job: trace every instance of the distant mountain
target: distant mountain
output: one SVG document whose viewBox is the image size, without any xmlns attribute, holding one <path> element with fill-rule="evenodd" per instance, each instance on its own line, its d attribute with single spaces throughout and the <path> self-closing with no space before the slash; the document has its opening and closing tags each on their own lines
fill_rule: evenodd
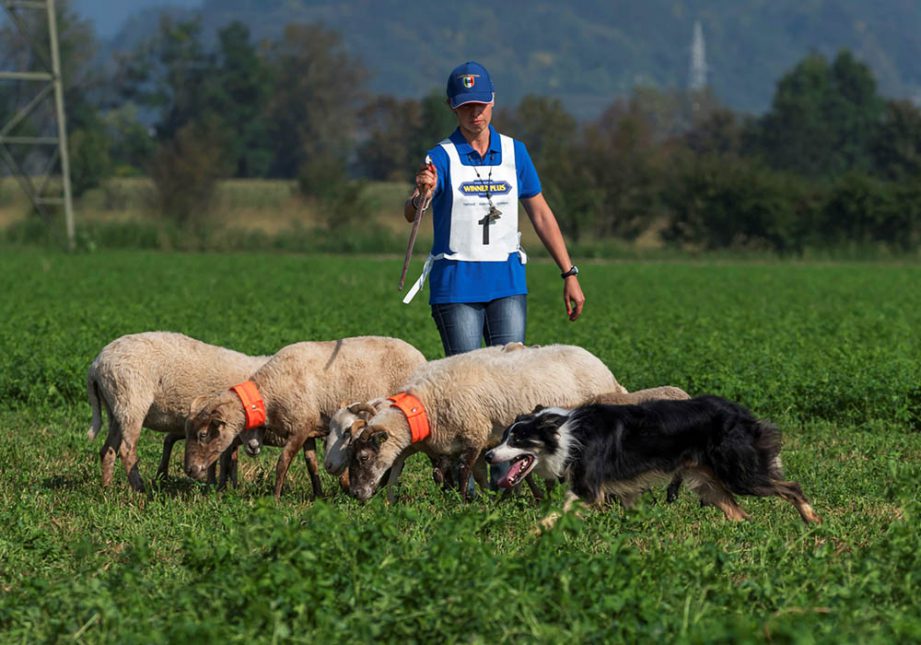
<svg viewBox="0 0 921 645">
<path fill-rule="evenodd" d="M 500 102 L 512 105 L 527 93 L 560 97 L 574 114 L 593 117 L 616 97 L 627 95 L 637 83 L 675 89 L 688 84 L 693 23 L 700 20 L 705 40 L 709 84 L 720 99 L 735 109 L 759 113 L 768 107 L 778 78 L 812 50 L 831 56 L 845 47 L 873 68 L 883 95 L 921 99 L 921 0 L 714 0 L 628 0 L 551 2 L 542 0 L 505 0 L 501 3 L 385 0 L 203 0 L 200 11 L 209 33 L 235 19 L 248 24 L 256 38 L 275 38 L 288 22 L 319 22 L 342 33 L 347 47 L 371 71 L 370 89 L 403 97 L 417 97 L 443 85 L 448 71 L 463 60 L 476 59 L 491 69 Z M 156 20 L 145 19 L 132 25 L 132 36 L 117 35 L 118 48 L 130 47 L 142 31 L 156 29 Z"/>
<path fill-rule="evenodd" d="M 160 9 L 167 7 L 172 7 L 188 9 L 196 9 L 201 7 L 203 0 L 121 0 L 117 1 L 109 0 L 72 0 L 70 4 L 76 13 L 90 20 L 93 24 L 96 32 L 101 38 L 108 39 L 114 36 L 124 25 L 127 20 L 141 10 L 153 8 Z"/>
</svg>

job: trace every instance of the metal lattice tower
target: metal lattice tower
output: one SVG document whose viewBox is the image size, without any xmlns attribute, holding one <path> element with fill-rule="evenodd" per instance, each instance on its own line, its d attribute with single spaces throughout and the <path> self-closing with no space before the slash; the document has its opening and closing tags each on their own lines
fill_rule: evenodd
<svg viewBox="0 0 921 645">
<path fill-rule="evenodd" d="M 701 24 L 699 20 L 694 23 L 693 37 L 691 49 L 691 58 L 689 74 L 689 89 L 692 91 L 701 91 L 705 89 L 707 85 L 707 68 L 704 38 Z"/>
<path fill-rule="evenodd" d="M 75 237 L 63 92 L 56 17 L 54 0 L 2 0 L 2 5 L 12 22 L 29 44 L 36 60 L 43 69 L 0 71 L 0 81 L 21 82 L 37 89 L 31 99 L 13 115 L 4 119 L 0 134 L 0 155 L 38 212 L 48 220 L 49 216 L 46 206 L 63 204 L 69 248 L 74 249 Z M 49 97 L 53 95 L 54 136 L 15 136 L 11 134 L 36 114 Z M 37 181 L 11 152 L 9 146 L 29 146 L 47 149 L 54 146 Z M 48 43 L 44 43 L 40 33 L 30 33 L 23 16 L 25 11 L 37 11 L 46 12 Z M 60 192 L 49 194 L 49 182 L 56 167 L 60 170 Z"/>
</svg>

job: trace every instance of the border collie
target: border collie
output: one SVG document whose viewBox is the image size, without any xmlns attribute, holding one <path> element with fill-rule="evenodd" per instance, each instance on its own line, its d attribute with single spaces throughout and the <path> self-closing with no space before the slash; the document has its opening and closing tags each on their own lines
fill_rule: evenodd
<svg viewBox="0 0 921 645">
<path fill-rule="evenodd" d="M 499 486 L 512 487 L 534 470 L 545 478 L 565 478 L 571 487 L 563 510 L 568 510 L 578 500 L 593 506 L 602 506 L 609 494 L 629 508 L 640 494 L 654 484 L 680 477 L 705 503 L 719 507 L 730 521 L 748 519 L 733 495 L 778 496 L 795 506 L 805 523 L 822 521 L 807 501 L 798 483 L 784 480 L 779 454 L 782 436 L 774 426 L 758 420 L 745 408 L 717 396 L 703 396 L 687 400 L 657 400 L 634 405 L 593 404 L 573 409 L 545 408 L 518 417 L 505 431 L 501 443 L 484 455 L 488 463 L 512 462 Z M 552 526 L 558 516 L 545 517 L 544 527 Z"/>
</svg>

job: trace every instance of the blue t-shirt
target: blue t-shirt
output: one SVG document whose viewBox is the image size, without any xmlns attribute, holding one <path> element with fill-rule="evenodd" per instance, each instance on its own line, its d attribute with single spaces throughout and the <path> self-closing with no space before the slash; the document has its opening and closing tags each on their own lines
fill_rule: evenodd
<svg viewBox="0 0 921 645">
<path fill-rule="evenodd" d="M 439 304 L 465 302 L 486 302 L 507 296 L 527 294 L 525 269 L 517 252 L 512 252 L 505 262 L 475 262 L 441 259 L 434 262 L 429 276 L 430 304 Z M 437 171 L 437 183 L 432 203 L 434 234 L 432 255 L 449 252 L 450 220 L 453 203 L 453 190 L 445 190 L 451 183 L 449 158 L 440 144 L 427 152 Z M 484 158 L 471 147 L 457 128 L 449 139 L 455 144 L 462 166 L 494 166 L 502 164 L 502 152 L 499 134 L 491 124 L 489 148 Z M 536 170 L 524 144 L 514 139 L 514 150 L 519 199 L 531 198 L 541 193 L 541 186 Z"/>
</svg>

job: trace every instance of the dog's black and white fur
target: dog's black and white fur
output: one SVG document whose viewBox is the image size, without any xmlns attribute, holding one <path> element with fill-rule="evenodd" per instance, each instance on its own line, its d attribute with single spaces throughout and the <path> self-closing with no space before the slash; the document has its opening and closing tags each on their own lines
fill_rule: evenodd
<svg viewBox="0 0 921 645">
<path fill-rule="evenodd" d="M 776 427 L 755 418 L 747 409 L 714 395 L 685 400 L 661 400 L 632 405 L 589 405 L 573 409 L 545 408 L 519 417 L 506 429 L 501 443 L 485 454 L 488 463 L 512 462 L 508 474 L 499 484 L 512 487 L 534 470 L 545 478 L 564 478 L 571 485 L 564 511 L 578 499 L 590 505 L 600 506 L 610 494 L 628 507 L 651 485 L 679 477 L 705 502 L 719 507 L 731 521 L 749 517 L 738 505 L 733 495 L 778 496 L 794 505 L 805 522 L 821 522 L 796 483 L 784 479 L 779 456 L 781 437 Z"/>
</svg>

